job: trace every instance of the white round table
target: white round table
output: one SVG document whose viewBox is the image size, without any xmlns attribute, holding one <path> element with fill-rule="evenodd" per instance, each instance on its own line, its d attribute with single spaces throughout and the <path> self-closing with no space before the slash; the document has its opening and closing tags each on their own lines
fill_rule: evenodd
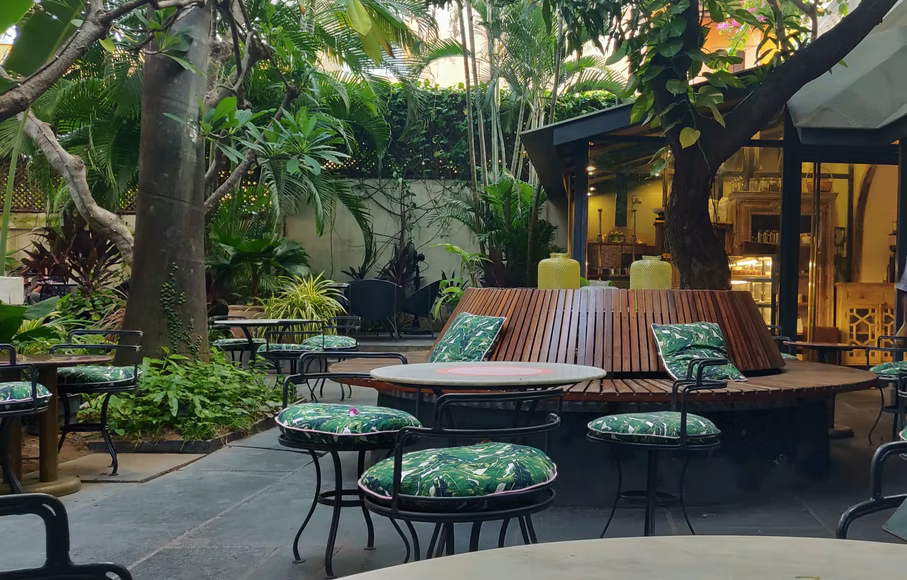
<svg viewBox="0 0 907 580">
<path fill-rule="evenodd" d="M 483 361 L 479 362 L 425 363 L 387 366 L 374 369 L 369 373 L 372 378 L 383 382 L 416 389 L 415 416 L 420 417 L 423 389 L 431 389 L 439 396 L 444 390 L 465 389 L 501 389 L 546 388 L 573 384 L 605 377 L 606 371 L 597 367 L 558 363 L 512 362 L 504 361 Z"/>
<path fill-rule="evenodd" d="M 427 363 L 388 366 L 377 368 L 371 371 L 370 376 L 377 380 L 403 386 L 414 386 L 441 389 L 468 388 L 510 388 L 543 387 L 569 385 L 605 377 L 606 371 L 596 367 L 570 364 L 496 361 L 477 362 Z"/>
<path fill-rule="evenodd" d="M 395 566 L 348 577 L 353 580 L 455 580 L 487 578 L 529 580 L 787 580 L 818 578 L 822 580 L 862 580 L 903 578 L 907 569 L 907 545 L 815 538 L 743 536 L 676 536 L 672 537 L 622 538 L 546 543 L 480 551 Z"/>
</svg>

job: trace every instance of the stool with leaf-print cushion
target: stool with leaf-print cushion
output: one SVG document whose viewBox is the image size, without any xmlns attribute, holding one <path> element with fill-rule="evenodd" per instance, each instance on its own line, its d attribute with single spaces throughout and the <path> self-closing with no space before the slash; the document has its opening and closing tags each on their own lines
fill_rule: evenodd
<svg viewBox="0 0 907 580">
<path fill-rule="evenodd" d="M 112 470 L 110 475 L 115 476 L 118 472 L 118 461 L 117 454 L 108 430 L 108 413 L 110 400 L 113 395 L 133 391 L 137 386 L 140 374 L 138 363 L 139 346 L 143 333 L 135 330 L 89 330 L 74 330 L 69 333 L 67 344 L 57 345 L 50 349 L 51 354 L 76 350 L 84 350 L 113 352 L 122 351 L 133 353 L 133 363 L 125 366 L 103 365 L 87 365 L 61 368 L 58 372 L 58 392 L 64 412 L 64 419 L 58 448 L 62 448 L 67 434 L 74 432 L 100 432 L 105 442 L 112 461 Z M 70 398 L 72 394 L 95 395 L 102 395 L 103 399 L 98 423 L 72 423 L 73 411 L 70 407 Z M 92 336 L 101 338 L 96 344 L 73 343 L 73 339 L 78 336 Z M 103 342 L 110 337 L 116 337 L 117 343 Z"/>
<path fill-rule="evenodd" d="M 655 535 L 654 520 L 656 501 L 663 498 L 676 499 L 670 494 L 658 492 L 658 463 L 661 453 L 681 455 L 685 460 L 680 476 L 679 492 L 677 498 L 691 533 L 696 534 L 688 517 L 683 497 L 684 481 L 690 457 L 695 453 L 711 452 L 719 446 L 720 431 L 709 419 L 688 412 L 686 396 L 690 392 L 709 389 L 724 389 L 727 381 L 703 378 L 709 369 L 721 369 L 730 363 L 727 359 L 698 359 L 689 362 L 685 378 L 675 381 L 672 390 L 671 410 L 610 415 L 593 420 L 588 425 L 587 440 L 611 446 L 617 468 L 617 489 L 610 514 L 600 536 L 604 537 L 614 516 L 621 497 L 634 497 L 645 500 L 644 536 Z M 632 492 L 622 493 L 622 480 L 621 463 L 617 451 L 622 448 L 645 451 L 647 455 L 646 493 Z"/>
<path fill-rule="evenodd" d="M 258 348 L 265 343 L 265 339 L 258 337 L 249 338 L 233 335 L 228 337 L 218 338 L 211 341 L 211 346 L 224 353 L 227 357 L 228 361 L 238 365 L 243 365 L 246 353 L 249 353 L 249 365 L 254 361 L 254 356 Z M 209 318 L 209 328 L 223 333 L 224 328 L 219 328 L 212 323 L 222 320 L 233 320 L 244 319 L 247 317 L 231 315 L 217 315 Z"/>
<path fill-rule="evenodd" d="M 314 496 L 309 510 L 294 539 L 293 552 L 296 562 L 303 562 L 299 550 L 299 541 L 319 503 L 333 507 L 325 554 L 325 569 L 327 577 L 334 578 L 333 553 L 342 507 L 361 507 L 368 531 L 366 549 L 374 549 L 374 528 L 368 512 L 363 505 L 359 489 L 344 489 L 340 453 L 353 452 L 358 454 L 357 477 L 361 476 L 365 468 L 366 453 L 370 451 L 388 451 L 392 449 L 398 431 L 402 428 L 421 425 L 417 419 L 404 411 L 376 406 L 321 403 L 314 402 L 289 405 L 291 386 L 318 380 L 352 378 L 368 378 L 368 373 L 310 372 L 313 362 L 320 362 L 331 356 L 345 360 L 356 358 L 395 358 L 402 364 L 408 363 L 406 357 L 398 353 L 348 352 L 330 353 L 319 351 L 303 353 L 297 365 L 303 372 L 287 377 L 284 383 L 283 410 L 275 418 L 281 433 L 277 441 L 283 446 L 309 453 L 312 457 L 316 476 Z M 322 478 L 320 456 L 330 454 L 334 471 L 334 490 L 321 492 Z M 396 522 L 391 522 L 404 542 L 407 562 L 410 557 L 410 547 L 405 535 Z"/>
<path fill-rule="evenodd" d="M 2 370 L 8 375 L 27 370 L 29 375 L 28 380 L 7 380 L 0 383 L 0 468 L 11 493 L 20 494 L 24 491 L 10 460 L 10 443 L 13 428 L 20 428 L 19 418 L 26 416 L 37 415 L 46 411 L 52 393 L 37 381 L 37 368 L 30 364 L 17 364 L 14 346 L 7 344 L 0 344 L 0 350 L 5 351 L 9 354 L 9 363 L 3 365 Z"/>
<path fill-rule="evenodd" d="M 899 431 L 907 427 L 907 360 L 894 360 L 870 366 L 870 356 L 872 352 L 878 352 L 889 355 L 894 359 L 907 357 L 907 348 L 898 345 L 907 342 L 907 338 L 893 335 L 882 335 L 877 338 L 876 346 L 864 347 L 866 352 L 866 364 L 870 371 L 880 375 L 877 384 L 882 400 L 879 412 L 868 436 L 869 443 L 872 444 L 872 434 L 880 421 L 883 413 L 889 413 L 893 416 L 891 441 L 897 440 Z M 885 404 L 885 390 L 892 386 L 891 403 Z M 883 346 L 884 342 L 892 346 Z"/>
<path fill-rule="evenodd" d="M 303 353 L 316 351 L 339 352 L 356 351 L 359 347 L 358 340 L 348 334 L 361 328 L 361 318 L 354 316 L 337 316 L 322 320 L 301 320 L 291 321 L 267 332 L 265 343 L 258 347 L 257 353 L 274 365 L 278 373 L 281 374 L 281 365 L 289 364 L 289 374 L 295 374 L 302 371 L 295 365 Z"/>
<path fill-rule="evenodd" d="M 557 476 L 557 467 L 543 450 L 529 445 L 527 439 L 544 443 L 549 433 L 559 427 L 563 390 L 559 389 L 505 392 L 446 393 L 438 397 L 434 409 L 434 420 L 431 428 L 405 427 L 397 434 L 393 455 L 369 468 L 359 479 L 359 488 L 364 493 L 365 505 L 372 512 L 389 518 L 403 520 L 411 533 L 417 560 L 420 552 L 419 539 L 411 523 L 422 522 L 436 524 L 427 551 L 428 556 L 454 553 L 454 524 L 471 524 L 469 551 L 477 551 L 483 523 L 501 521 L 498 546 L 504 546 L 508 522 L 517 519 L 525 544 L 538 543 L 531 516 L 552 506 L 556 497 L 553 485 Z M 453 425 L 455 411 L 472 414 L 476 406 L 492 406 L 497 409 L 512 410 L 514 420 L 504 425 L 461 427 Z M 448 447 L 426 449 L 404 453 L 405 447 L 414 439 L 448 440 Z"/>
</svg>

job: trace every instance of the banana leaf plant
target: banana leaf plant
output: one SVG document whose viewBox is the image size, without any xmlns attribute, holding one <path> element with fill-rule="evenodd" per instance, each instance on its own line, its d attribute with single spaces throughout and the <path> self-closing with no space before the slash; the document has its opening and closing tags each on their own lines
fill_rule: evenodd
<svg viewBox="0 0 907 580">
<path fill-rule="evenodd" d="M 30 305 L 20 305 L 0 304 L 0 344 L 13 344 L 18 348 L 31 342 L 59 338 L 64 331 L 58 324 L 43 324 L 44 320 L 56 309 L 60 297 L 55 297 Z"/>
</svg>

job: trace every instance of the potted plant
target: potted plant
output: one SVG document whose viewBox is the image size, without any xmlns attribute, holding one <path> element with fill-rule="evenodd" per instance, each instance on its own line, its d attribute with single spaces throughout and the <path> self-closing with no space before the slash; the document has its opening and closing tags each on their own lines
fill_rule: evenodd
<svg viewBox="0 0 907 580">
<path fill-rule="evenodd" d="M 282 287 L 267 299 L 261 301 L 266 317 L 278 319 L 320 320 L 327 320 L 344 312 L 344 308 L 340 301 L 342 297 L 341 291 L 334 285 L 334 281 L 324 278 L 322 273 L 315 276 L 309 276 L 281 279 Z"/>
<path fill-rule="evenodd" d="M 228 305 L 228 316 L 259 317 L 263 310 L 258 301 L 278 289 L 282 278 L 303 276 L 309 273 L 308 256 L 305 251 L 298 243 L 276 236 L 248 239 L 242 239 L 231 236 L 217 236 L 207 261 L 207 269 L 213 287 L 239 302 Z"/>
</svg>

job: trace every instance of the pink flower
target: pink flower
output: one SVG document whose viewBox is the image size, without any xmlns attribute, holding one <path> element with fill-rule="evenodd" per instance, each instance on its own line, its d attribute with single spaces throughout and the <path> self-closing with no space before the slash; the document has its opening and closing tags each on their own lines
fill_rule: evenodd
<svg viewBox="0 0 907 580">
<path fill-rule="evenodd" d="M 348 412 L 350 417 L 354 417 L 359 414 L 359 410 L 357 408 L 353 407 L 351 407 Z"/>
</svg>

